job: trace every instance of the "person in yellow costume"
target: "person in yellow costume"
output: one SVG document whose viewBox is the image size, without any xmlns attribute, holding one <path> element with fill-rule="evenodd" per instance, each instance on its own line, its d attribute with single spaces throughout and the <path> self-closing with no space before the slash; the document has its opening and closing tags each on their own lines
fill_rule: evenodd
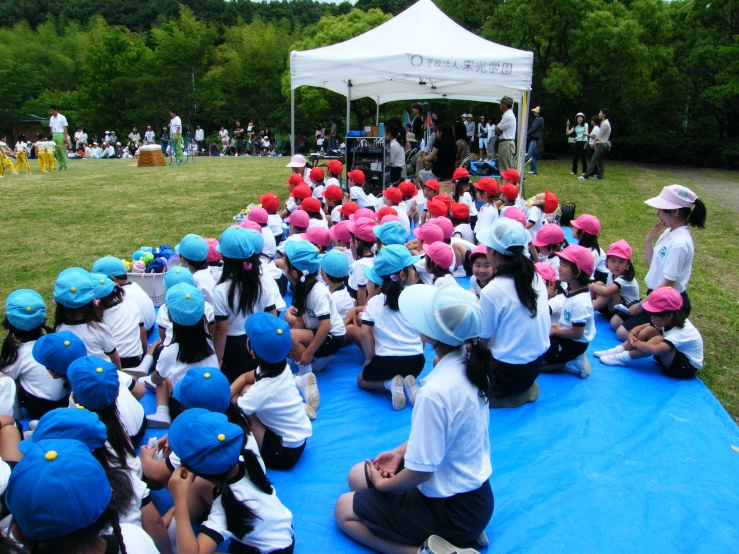
<svg viewBox="0 0 739 554">
<path fill-rule="evenodd" d="M 18 171 L 24 170 L 27 174 L 31 172 L 30 167 L 27 156 L 27 148 L 28 144 L 25 140 L 24 135 L 19 135 L 18 140 L 15 145 L 16 162 L 16 166 Z"/>
<path fill-rule="evenodd" d="M 0 134 L 0 177 L 3 177 L 4 175 L 5 168 L 9 168 L 12 174 L 18 174 L 14 165 L 12 161 L 8 155 L 11 152 L 6 143 L 6 135 L 1 133 Z"/>
<path fill-rule="evenodd" d="M 53 136 L 53 140 L 56 146 L 54 151 L 54 155 L 59 166 L 59 171 L 67 170 L 67 144 L 69 143 L 68 130 L 68 124 L 65 116 L 59 113 L 56 105 L 50 105 L 49 110 L 51 115 L 49 123 Z"/>
<path fill-rule="evenodd" d="M 34 144 L 37 159 L 38 159 L 40 171 L 43 172 L 48 172 L 47 168 L 45 144 L 46 140 L 42 133 L 37 133 L 37 140 Z"/>
</svg>

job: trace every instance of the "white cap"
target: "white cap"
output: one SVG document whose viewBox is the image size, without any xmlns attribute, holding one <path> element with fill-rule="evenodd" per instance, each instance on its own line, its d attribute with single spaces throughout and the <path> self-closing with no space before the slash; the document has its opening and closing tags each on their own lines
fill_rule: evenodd
<svg viewBox="0 0 739 554">
<path fill-rule="evenodd" d="M 305 167 L 307 164 L 306 158 L 303 155 L 297 154 L 292 156 L 290 162 L 285 167 Z"/>
</svg>

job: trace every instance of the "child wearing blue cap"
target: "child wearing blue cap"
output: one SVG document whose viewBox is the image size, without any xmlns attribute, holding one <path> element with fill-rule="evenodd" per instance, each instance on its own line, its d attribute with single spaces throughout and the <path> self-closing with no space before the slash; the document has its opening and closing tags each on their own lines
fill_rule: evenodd
<svg viewBox="0 0 739 554">
<path fill-rule="evenodd" d="M 167 290 L 173 286 L 180 283 L 184 283 L 195 286 L 195 282 L 191 272 L 187 267 L 181 266 L 176 266 L 167 271 L 164 277 L 165 296 Z M 172 320 L 170 319 L 165 297 L 165 302 L 158 308 L 156 321 L 159 333 L 161 344 L 165 345 L 170 343 L 172 339 Z M 215 332 L 215 318 L 213 306 L 206 301 L 204 307 L 204 314 L 208 324 L 208 329 L 211 335 Z"/>
<path fill-rule="evenodd" d="M 332 249 L 323 256 L 321 263 L 321 277 L 323 281 L 328 287 L 331 295 L 341 319 L 345 320 L 349 311 L 355 306 L 355 302 L 350 295 L 345 285 L 345 281 L 349 270 L 349 263 L 345 254 L 337 249 Z"/>
<path fill-rule="evenodd" d="M 204 317 L 205 301 L 203 294 L 197 287 L 183 282 L 173 286 L 167 290 L 165 297 L 173 327 L 172 342 L 164 346 L 158 359 L 156 369 L 151 376 L 151 381 L 156 387 L 157 406 L 155 414 L 147 416 L 148 425 L 153 428 L 168 428 L 171 422 L 181 411 L 181 405 L 172 396 L 173 389 L 191 367 L 201 366 L 212 367 L 219 366 Z"/>
<path fill-rule="evenodd" d="M 188 234 L 175 246 L 175 250 L 179 255 L 184 264 L 192 273 L 195 282 L 195 286 L 200 289 L 206 301 L 212 305 L 213 303 L 213 293 L 215 288 L 216 282 L 210 270 L 207 262 L 208 250 L 208 244 L 205 238 L 199 235 L 193 234 Z"/>
<path fill-rule="evenodd" d="M 253 453 L 243 449 L 244 436 L 241 428 L 228 422 L 225 415 L 196 408 L 185 412 L 174 422 L 169 434 L 169 444 L 182 463 L 182 467 L 174 472 L 168 486 L 174 500 L 174 519 L 172 523 L 176 525 L 176 543 L 178 550 L 203 554 L 212 554 L 221 543 L 230 539 L 244 545 L 238 551 L 261 552 L 275 554 L 293 554 L 294 544 L 291 513 L 280 501 Z M 197 475 L 212 483 L 217 491 L 208 517 L 201 527 L 199 537 L 194 535 L 188 503 L 192 483 Z"/>
<path fill-rule="evenodd" d="M 290 469 L 297 463 L 305 448 L 307 439 L 313 434 L 308 412 L 315 418 L 315 411 L 302 401 L 295 387 L 293 376 L 286 359 L 292 348 L 292 341 L 289 326 L 285 321 L 266 313 L 256 313 L 246 321 L 246 331 L 248 338 L 248 348 L 257 361 L 257 369 L 240 377 L 232 385 L 231 390 L 239 408 L 251 421 L 253 432 L 266 467 L 278 469 Z"/>
<path fill-rule="evenodd" d="M 108 326 L 103 323 L 102 317 L 94 303 L 95 297 L 95 283 L 90 273 L 80 268 L 68 268 L 60 273 L 56 280 L 53 294 L 56 305 L 54 327 L 56 331 L 70 331 L 79 337 L 86 345 L 88 354 L 109 360 L 121 369 L 120 357 L 117 351 L 115 342 Z"/>
<path fill-rule="evenodd" d="M 0 369 L 10 380 L 0 379 L 0 413 L 12 414 L 17 391 L 18 400 L 32 418 L 37 419 L 50 410 L 67 405 L 69 393 L 65 388 L 65 381 L 55 379 L 49 373 L 46 368 L 35 360 L 33 354 L 34 348 L 45 332 L 52 331 L 45 325 L 46 317 L 46 308 L 42 298 L 36 291 L 21 289 L 11 293 L 6 301 L 3 327 L 8 331 L 0 353 Z M 18 386 L 12 386 L 15 380 Z"/>
<path fill-rule="evenodd" d="M 96 260 L 92 267 L 92 273 L 100 273 L 106 275 L 125 291 L 125 301 L 134 303 L 140 310 L 144 323 L 145 329 L 148 331 L 153 328 L 156 319 L 155 308 L 152 300 L 149 296 L 137 283 L 129 281 L 124 263 L 119 259 L 112 256 L 108 256 Z"/>
<path fill-rule="evenodd" d="M 261 273 L 260 255 L 264 245 L 263 235 L 255 230 L 238 227 L 230 227 L 224 231 L 219 240 L 219 248 L 223 258 L 223 273 L 214 293 L 215 329 L 214 341 L 216 354 L 221 368 L 231 383 L 243 373 L 254 369 L 254 361 L 247 351 L 244 324 L 248 317 L 254 313 L 265 312 L 276 314 L 277 299 L 273 288 L 268 285 L 267 280 L 272 278 Z"/>
<path fill-rule="evenodd" d="M 336 503 L 335 518 L 340 528 L 353 539 L 380 552 L 461 553 L 475 551 L 458 549 L 447 541 L 458 543 L 485 542 L 484 531 L 493 513 L 493 495 L 489 481 L 492 471 L 488 430 L 490 417 L 487 401 L 491 393 L 492 358 L 489 350 L 478 343 L 483 327 L 483 314 L 473 295 L 457 286 L 447 285 L 440 287 L 419 284 L 405 289 L 399 296 L 400 313 L 426 344 L 432 347 L 436 355 L 435 365 L 416 395 L 408 441 L 394 449 L 354 466 L 349 475 L 350 492 L 341 496 Z"/>
</svg>

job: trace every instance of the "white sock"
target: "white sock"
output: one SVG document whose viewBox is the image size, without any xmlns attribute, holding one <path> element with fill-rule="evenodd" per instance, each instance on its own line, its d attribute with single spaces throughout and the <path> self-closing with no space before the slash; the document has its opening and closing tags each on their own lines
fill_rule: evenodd
<svg viewBox="0 0 739 554">
<path fill-rule="evenodd" d="M 300 391 L 302 388 L 302 375 L 298 374 L 299 375 L 294 375 L 294 381 L 296 386 Z"/>
<path fill-rule="evenodd" d="M 157 406 L 156 410 L 156 414 L 162 416 L 170 417 L 170 411 L 169 406 L 165 405 L 161 405 L 163 406 Z"/>
<path fill-rule="evenodd" d="M 391 378 L 391 379 L 384 381 L 384 383 L 385 389 L 391 392 L 393 392 L 394 384 L 394 378 Z"/>
<path fill-rule="evenodd" d="M 625 363 L 629 363 L 632 359 L 629 352 L 624 350 L 624 351 L 614 355 L 613 357 Z"/>
<path fill-rule="evenodd" d="M 152 356 L 147 354 L 144 357 L 141 363 L 137 367 L 132 370 L 135 371 L 141 371 L 148 374 L 148 373 L 152 366 L 154 361 Z"/>
<path fill-rule="evenodd" d="M 298 375 L 302 376 L 306 374 L 307 373 L 311 373 L 313 372 L 311 364 L 306 365 L 298 363 Z"/>
</svg>

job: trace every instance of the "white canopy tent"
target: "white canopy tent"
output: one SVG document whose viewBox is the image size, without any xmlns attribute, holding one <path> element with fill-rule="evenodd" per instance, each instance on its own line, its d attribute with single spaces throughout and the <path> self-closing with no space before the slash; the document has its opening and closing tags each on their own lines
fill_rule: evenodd
<svg viewBox="0 0 739 554">
<path fill-rule="evenodd" d="M 295 137 L 294 120 L 294 90 L 305 85 L 328 89 L 347 96 L 347 133 L 349 129 L 351 99 L 372 98 L 379 105 L 389 101 L 431 99 L 443 99 L 497 102 L 504 96 L 509 96 L 518 103 L 518 151 L 525 149 L 529 94 L 533 69 L 533 53 L 511 48 L 488 41 L 466 30 L 444 14 L 431 0 L 421 0 L 386 23 L 348 41 L 308 51 L 292 51 L 290 57 L 291 85 L 291 137 Z M 519 155 L 519 171 L 523 172 L 524 155 Z"/>
</svg>

